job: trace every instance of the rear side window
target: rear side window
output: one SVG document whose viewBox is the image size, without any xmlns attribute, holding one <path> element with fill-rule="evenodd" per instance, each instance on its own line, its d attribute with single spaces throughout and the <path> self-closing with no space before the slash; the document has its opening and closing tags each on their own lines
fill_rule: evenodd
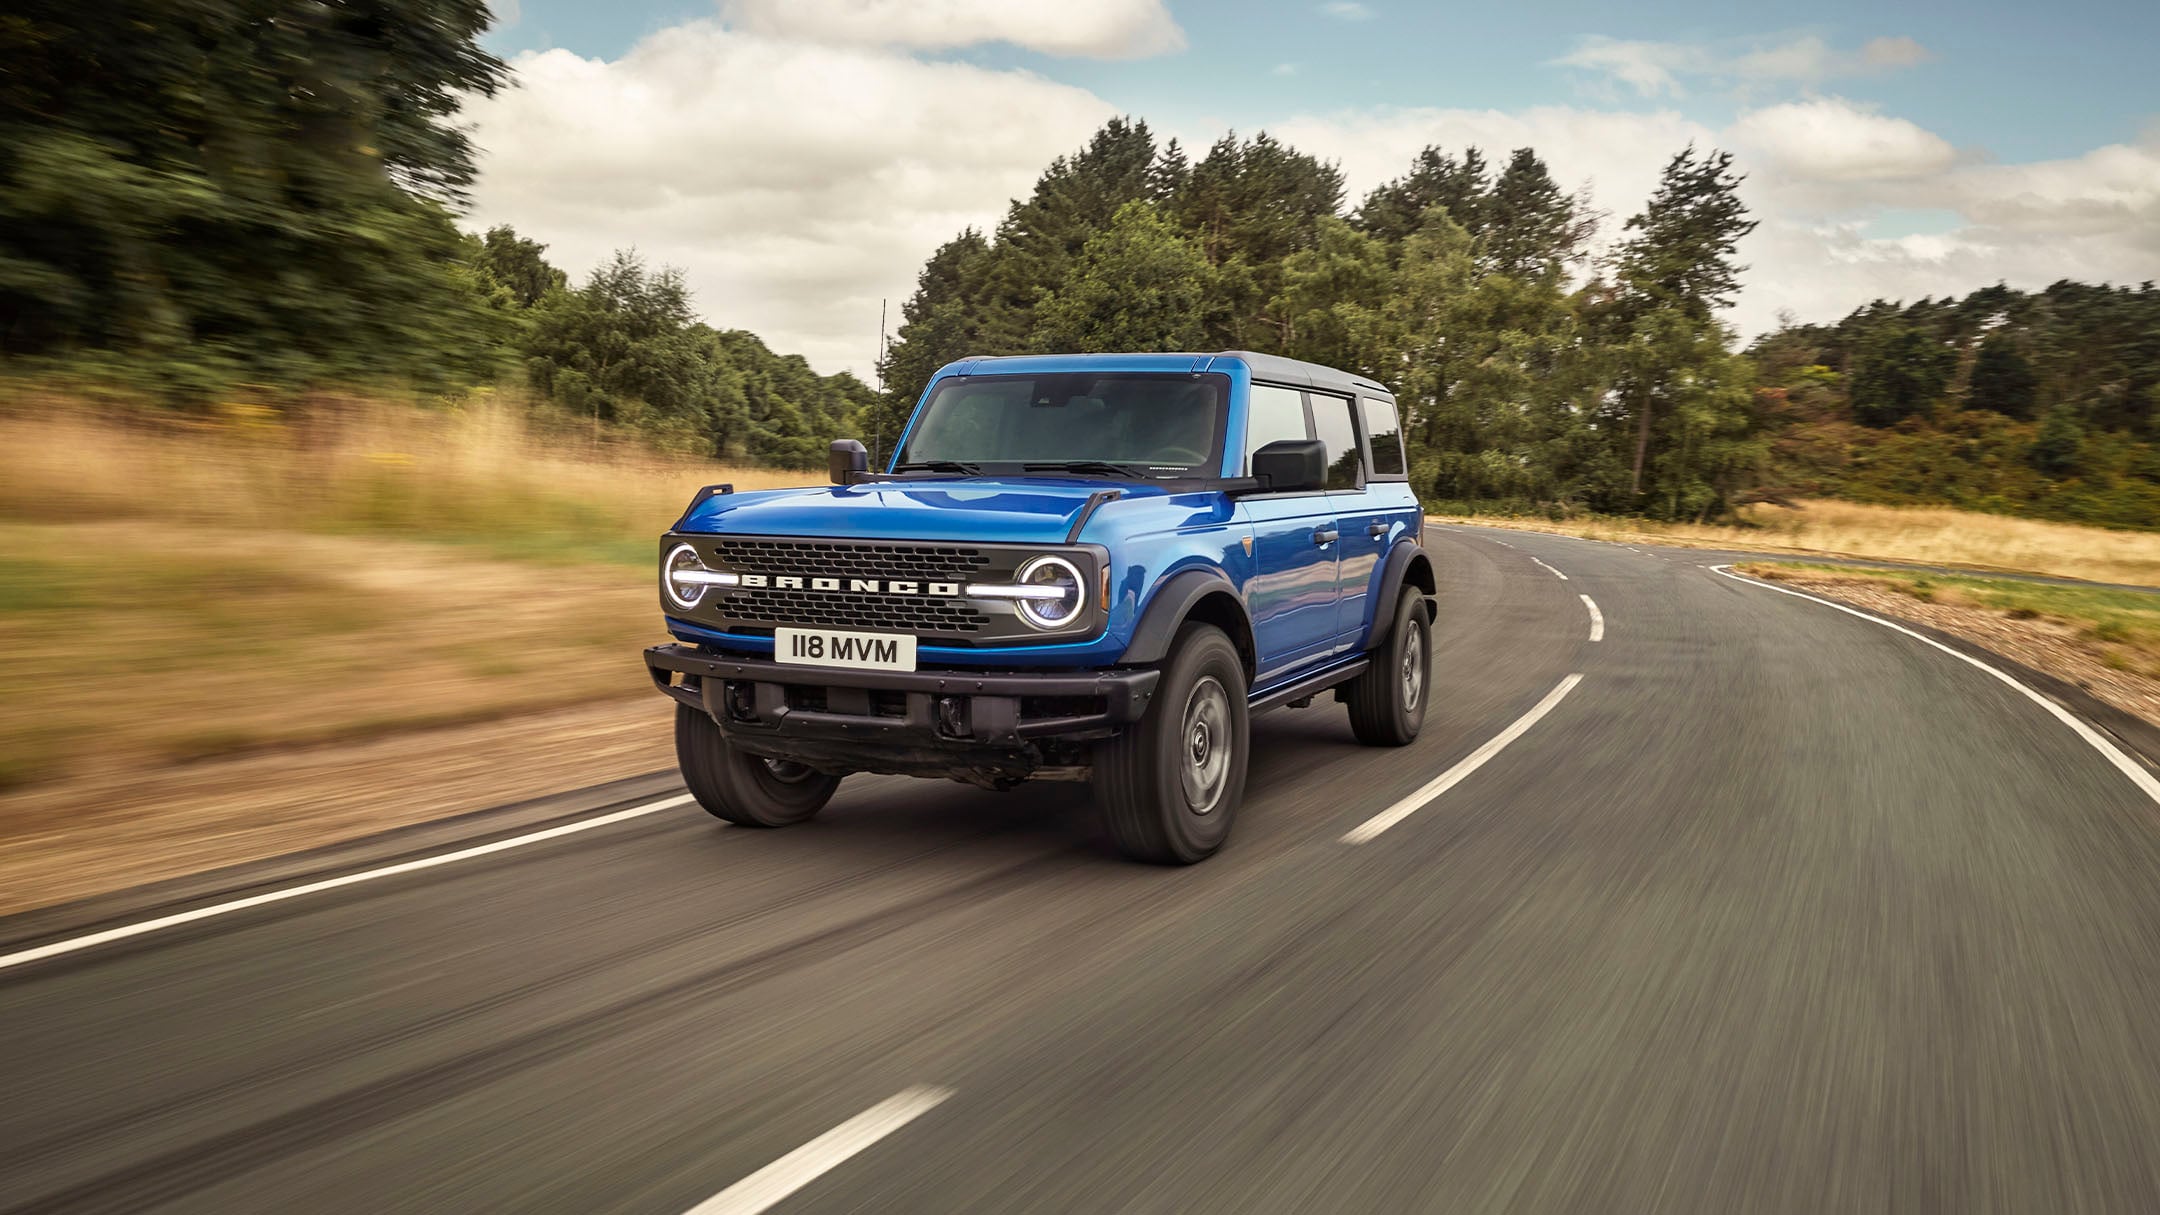
<svg viewBox="0 0 2160 1215">
<path fill-rule="evenodd" d="M 1269 443 L 1286 439 L 1304 439 L 1310 437 L 1307 426 L 1302 391 L 1254 383 L 1250 388 L 1246 448 L 1248 468 L 1251 454 Z"/>
<path fill-rule="evenodd" d="M 1373 475 L 1379 477 L 1401 476 L 1407 472 L 1402 437 L 1395 404 L 1387 399 L 1362 398 L 1362 408 L 1370 449 Z"/>
<path fill-rule="evenodd" d="M 1362 484 L 1361 455 L 1352 413 L 1352 400 L 1313 392 L 1310 396 L 1316 438 L 1323 440 L 1328 468 L 1326 487 L 1331 490 L 1357 489 Z"/>
</svg>

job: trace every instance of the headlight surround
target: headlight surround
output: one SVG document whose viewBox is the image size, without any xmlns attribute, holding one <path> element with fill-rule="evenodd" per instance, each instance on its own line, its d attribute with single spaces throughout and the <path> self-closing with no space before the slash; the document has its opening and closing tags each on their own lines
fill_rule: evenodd
<svg viewBox="0 0 2160 1215">
<path fill-rule="evenodd" d="M 1087 605 L 1086 583 L 1077 565 L 1063 557 L 1045 555 L 1033 558 L 1020 567 L 1015 582 L 1022 587 L 1055 588 L 1065 593 L 1057 599 L 1015 599 L 1016 612 L 1031 626 L 1045 631 L 1068 627 L 1080 619 Z"/>
<path fill-rule="evenodd" d="M 672 604 L 686 610 L 697 606 L 710 588 L 711 583 L 678 581 L 677 574 L 691 572 L 709 572 L 694 548 L 688 543 L 676 545 L 662 561 L 661 579 L 663 592 Z"/>
</svg>

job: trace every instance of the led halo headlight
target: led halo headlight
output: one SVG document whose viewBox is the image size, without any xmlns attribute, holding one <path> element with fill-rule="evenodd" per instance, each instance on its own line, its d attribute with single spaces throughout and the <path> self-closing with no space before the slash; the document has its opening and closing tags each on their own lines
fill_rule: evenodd
<svg viewBox="0 0 2160 1215">
<path fill-rule="evenodd" d="M 683 543 L 673 548 L 664 559 L 662 565 L 662 588 L 669 600 L 678 607 L 688 609 L 696 607 L 711 586 L 710 582 L 679 580 L 677 575 L 688 572 L 706 572 L 706 567 L 691 544 Z"/>
<path fill-rule="evenodd" d="M 1035 628 L 1047 630 L 1069 626 L 1079 619 L 1086 603 L 1086 586 L 1078 567 L 1062 557 L 1046 555 L 1033 558 L 1020 567 L 1015 581 L 1021 586 L 1054 588 L 1065 591 L 1064 597 L 1056 599 L 1017 599 L 1014 604 L 1020 616 Z"/>
</svg>

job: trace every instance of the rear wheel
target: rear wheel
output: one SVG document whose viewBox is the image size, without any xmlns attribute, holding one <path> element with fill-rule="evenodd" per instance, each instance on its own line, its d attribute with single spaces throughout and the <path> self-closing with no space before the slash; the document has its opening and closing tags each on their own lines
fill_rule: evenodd
<svg viewBox="0 0 2160 1215">
<path fill-rule="evenodd" d="M 833 795 L 841 779 L 792 762 L 748 755 L 730 747 L 710 715 L 686 705 L 676 706 L 676 745 L 679 767 L 686 786 L 702 807 L 714 816 L 740 826 L 770 828 L 795 824 L 813 818 Z"/>
<path fill-rule="evenodd" d="M 1236 648 L 1220 630 L 1208 625 L 1189 625 L 1179 634 L 1153 700 L 1141 721 L 1095 749 L 1093 783 L 1107 829 L 1120 850 L 1133 859 L 1164 864 L 1191 864 L 1212 855 L 1225 841 L 1242 797 L 1248 762 L 1248 713 L 1244 668 Z"/>
<path fill-rule="evenodd" d="M 1368 669 L 1343 687 L 1354 734 L 1362 744 L 1381 746 L 1404 746 L 1416 738 L 1421 728 L 1430 686 L 1431 651 L 1430 628 L 1423 591 L 1406 585 L 1400 593 L 1389 638 L 1373 651 Z"/>
</svg>

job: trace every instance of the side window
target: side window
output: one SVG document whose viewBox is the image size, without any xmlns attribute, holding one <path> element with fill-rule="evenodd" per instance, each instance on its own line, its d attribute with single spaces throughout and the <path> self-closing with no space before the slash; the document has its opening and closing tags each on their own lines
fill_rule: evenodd
<svg viewBox="0 0 2160 1215">
<path fill-rule="evenodd" d="M 1303 439 L 1309 437 L 1302 393 L 1298 390 L 1255 384 L 1250 389 L 1245 454 L 1249 465 L 1250 455 L 1268 443 L 1284 439 Z"/>
<path fill-rule="evenodd" d="M 1389 400 L 1366 397 L 1361 399 L 1364 421 L 1370 449 L 1372 474 L 1378 478 L 1405 475 L 1406 465 L 1402 437 L 1395 404 Z"/>
<path fill-rule="evenodd" d="M 1361 456 L 1352 414 L 1351 399 L 1316 393 L 1310 396 L 1316 437 L 1323 441 L 1328 465 L 1327 488 L 1331 490 L 1357 489 L 1362 484 Z"/>
</svg>

